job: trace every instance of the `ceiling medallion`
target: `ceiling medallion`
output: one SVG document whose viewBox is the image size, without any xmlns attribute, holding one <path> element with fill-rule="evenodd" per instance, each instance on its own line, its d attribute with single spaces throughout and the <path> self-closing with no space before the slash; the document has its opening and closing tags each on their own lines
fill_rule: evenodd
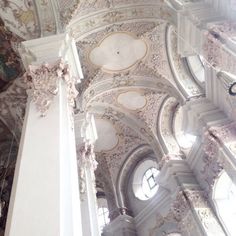
<svg viewBox="0 0 236 236">
<path fill-rule="evenodd" d="M 97 131 L 98 138 L 95 144 L 95 150 L 96 152 L 105 151 L 109 151 L 116 147 L 119 141 L 117 136 L 117 132 L 114 126 L 109 121 L 104 119 L 96 118 L 95 120 Z"/>
<path fill-rule="evenodd" d="M 112 73 L 122 71 L 128 69 L 144 58 L 146 56 L 148 49 L 146 42 L 140 39 L 128 32 L 117 32 L 110 34 L 106 37 L 99 43 L 97 47 L 93 48 L 89 54 L 89 61 L 96 66 L 101 67 L 104 71 Z"/>
<path fill-rule="evenodd" d="M 132 110 L 137 110 L 141 109 L 145 106 L 147 102 L 145 96 L 136 91 L 128 91 L 126 92 L 120 93 L 117 98 L 117 102 L 121 105 L 127 109 Z"/>
</svg>

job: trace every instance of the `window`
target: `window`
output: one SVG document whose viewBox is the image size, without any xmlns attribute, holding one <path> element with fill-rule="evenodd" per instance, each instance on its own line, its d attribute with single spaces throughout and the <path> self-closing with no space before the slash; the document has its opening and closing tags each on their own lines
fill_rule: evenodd
<svg viewBox="0 0 236 236">
<path fill-rule="evenodd" d="M 100 207 L 98 210 L 98 221 L 101 233 L 105 225 L 106 226 L 110 221 L 109 216 L 109 212 L 108 208 L 104 207 Z"/>
<path fill-rule="evenodd" d="M 134 172 L 133 181 L 132 185 L 134 194 L 137 199 L 142 200 L 147 200 L 153 197 L 156 193 L 159 187 L 157 183 L 156 178 L 158 176 L 159 172 L 157 169 L 157 164 L 154 160 L 147 159 L 137 166 Z"/>
<path fill-rule="evenodd" d="M 236 216 L 236 187 L 226 172 L 224 171 L 219 178 L 214 186 L 213 199 L 218 215 L 224 226 L 226 230 L 230 236 L 235 236 L 236 234 L 236 226 L 235 222 Z"/>
<path fill-rule="evenodd" d="M 144 195 L 148 198 L 151 198 L 156 192 L 158 188 L 158 186 L 156 182 L 156 178 L 159 172 L 157 169 L 152 167 L 153 168 L 148 169 L 145 173 L 143 177 L 142 183 L 142 187 Z"/>
</svg>

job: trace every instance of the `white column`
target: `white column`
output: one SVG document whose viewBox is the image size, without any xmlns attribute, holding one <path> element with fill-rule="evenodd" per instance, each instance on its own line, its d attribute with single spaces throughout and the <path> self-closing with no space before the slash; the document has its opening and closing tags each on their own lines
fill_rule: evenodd
<svg viewBox="0 0 236 236">
<path fill-rule="evenodd" d="M 81 205 L 81 210 L 83 213 L 82 222 L 83 236 L 97 236 L 101 234 L 99 232 L 97 206 L 95 176 L 94 172 L 96 168 L 97 164 L 94 153 L 93 148 L 93 144 L 85 141 L 82 145 L 79 151 L 79 167 L 80 183 Z"/>
<path fill-rule="evenodd" d="M 97 167 L 97 162 L 95 158 L 94 147 L 94 143 L 97 139 L 97 135 L 94 121 L 93 116 L 86 114 L 88 115 L 80 117 L 81 120 L 76 119 L 76 126 L 81 127 L 80 131 L 77 138 L 78 143 L 77 145 L 78 167 L 79 171 L 81 206 L 81 211 L 83 212 L 82 223 L 83 236 L 96 236 L 100 235 L 98 223 L 97 203 L 96 192 L 95 174 L 94 173 Z"/>
<path fill-rule="evenodd" d="M 73 41 L 67 35 L 57 35 L 55 36 L 24 42 L 23 60 L 26 67 L 30 64 L 26 79 L 29 86 L 30 95 L 28 101 L 16 167 L 9 209 L 5 236 L 82 236 L 81 227 L 80 204 L 76 155 L 75 137 L 73 128 L 71 103 L 76 95 L 73 78 L 80 75 L 78 68 L 80 68 L 77 52 Z M 50 64 L 43 64 L 46 62 Z"/>
</svg>

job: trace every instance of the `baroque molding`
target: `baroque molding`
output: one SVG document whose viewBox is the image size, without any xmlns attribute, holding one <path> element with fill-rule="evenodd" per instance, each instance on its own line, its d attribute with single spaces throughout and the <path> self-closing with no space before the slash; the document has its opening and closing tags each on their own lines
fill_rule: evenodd
<svg viewBox="0 0 236 236">
<path fill-rule="evenodd" d="M 179 191 L 177 195 L 175 200 L 172 205 L 171 210 L 173 213 L 174 217 L 178 223 L 181 232 L 186 232 L 190 235 L 194 234 L 199 230 L 198 227 L 200 227 L 194 216 L 194 214 L 201 223 L 206 234 L 212 235 L 216 235 L 225 236 L 225 234 L 220 225 L 209 204 L 204 194 L 204 191 L 197 189 L 187 189 Z"/>
<path fill-rule="evenodd" d="M 183 156 L 174 154 L 167 154 L 163 156 L 161 160 L 158 164 L 159 169 L 162 169 L 164 165 L 170 161 L 171 160 L 182 160 L 184 159 Z"/>
<path fill-rule="evenodd" d="M 216 67 L 221 69 L 221 70 L 229 72 L 233 74 L 236 74 L 236 58 L 234 54 L 235 54 L 224 41 L 225 41 L 225 37 L 226 33 L 221 31 L 220 32 L 219 28 L 214 27 L 216 28 L 211 28 L 209 32 L 208 30 L 205 34 L 203 48 L 203 55 L 206 60 L 209 64 L 210 63 L 212 67 Z"/>
<path fill-rule="evenodd" d="M 228 171 L 235 168 L 231 164 L 234 163 L 229 160 L 234 157 L 236 152 L 236 122 L 232 122 L 225 125 L 210 128 L 205 132 L 204 137 L 204 151 L 206 154 L 203 160 L 204 166 L 202 170 L 201 169 L 201 174 L 203 174 L 203 178 L 208 186 L 206 191 L 209 196 L 212 192 L 212 189 L 216 180 L 223 169 L 227 169 Z M 219 155 L 221 150 L 226 150 L 227 155 L 229 155 L 227 159 Z"/>
<path fill-rule="evenodd" d="M 86 171 L 90 171 L 92 178 L 93 179 L 89 180 L 93 182 L 91 183 L 93 186 L 94 194 L 96 194 L 96 190 L 95 175 L 94 173 L 97 168 L 98 163 L 95 158 L 94 145 L 92 144 L 87 140 L 88 141 L 85 141 L 80 145 L 78 153 L 78 160 L 79 174 L 80 180 L 79 178 L 80 183 L 79 183 L 81 198 L 83 200 L 84 195 L 86 192 L 86 180 Z"/>
<path fill-rule="evenodd" d="M 40 112 L 41 116 L 45 116 L 52 102 L 54 97 L 58 94 L 59 88 L 59 79 L 63 79 L 67 85 L 68 102 L 71 107 L 74 107 L 74 100 L 78 94 L 75 85 L 75 79 L 70 76 L 69 70 L 69 66 L 61 59 L 56 62 L 57 63 L 51 64 L 45 64 L 38 66 L 34 66 L 30 65 L 29 70 L 25 75 L 25 82 L 27 83 L 29 90 L 28 88 L 27 92 L 29 96 L 35 104 L 38 111 Z"/>
<path fill-rule="evenodd" d="M 144 5 L 146 4 L 134 5 L 130 5 L 126 7 L 121 6 L 110 9 L 106 9 L 102 11 L 98 11 L 93 14 L 89 14 L 88 16 L 75 18 L 73 19 L 73 23 L 70 24 L 69 27 L 73 33 L 75 40 L 77 41 L 86 35 L 99 29 L 100 28 L 108 26 L 115 23 L 120 23 L 132 20 L 139 20 L 137 19 L 148 20 L 169 19 L 171 15 L 168 8 L 164 4 L 156 3 L 158 4 Z"/>
</svg>

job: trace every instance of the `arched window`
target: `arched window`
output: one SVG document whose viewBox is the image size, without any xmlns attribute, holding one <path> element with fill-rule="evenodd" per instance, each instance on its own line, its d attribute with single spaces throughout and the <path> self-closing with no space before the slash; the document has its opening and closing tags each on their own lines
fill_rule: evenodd
<svg viewBox="0 0 236 236">
<path fill-rule="evenodd" d="M 109 216 L 109 212 L 107 204 L 107 200 L 104 198 L 99 198 L 97 199 L 98 209 L 98 222 L 100 230 L 100 232 L 102 232 L 104 227 L 108 224 L 109 224 L 110 220 Z"/>
<path fill-rule="evenodd" d="M 100 207 L 102 208 L 98 208 L 98 221 L 100 229 L 101 232 L 105 226 L 110 222 L 109 216 L 109 212 L 108 208 L 104 207 Z"/>
<path fill-rule="evenodd" d="M 213 199 L 218 215 L 226 230 L 230 236 L 235 236 L 236 234 L 236 226 L 235 222 L 236 216 L 236 187 L 226 172 L 224 170 L 220 176 L 216 183 L 215 184 L 213 191 Z"/>
<path fill-rule="evenodd" d="M 156 191 L 157 191 L 158 187 L 156 180 L 156 178 L 159 172 L 156 168 L 152 167 L 151 166 L 145 173 L 143 177 L 142 184 L 142 188 L 144 195 L 148 198 L 150 198 L 155 195 Z"/>
<path fill-rule="evenodd" d="M 157 163 L 152 160 L 146 160 L 139 164 L 135 170 L 133 180 L 133 184 L 132 184 L 134 195 L 140 200 L 147 200 L 153 197 L 156 193 L 159 187 L 156 181 L 156 177 L 158 176 L 159 172 L 157 169 Z"/>
</svg>

